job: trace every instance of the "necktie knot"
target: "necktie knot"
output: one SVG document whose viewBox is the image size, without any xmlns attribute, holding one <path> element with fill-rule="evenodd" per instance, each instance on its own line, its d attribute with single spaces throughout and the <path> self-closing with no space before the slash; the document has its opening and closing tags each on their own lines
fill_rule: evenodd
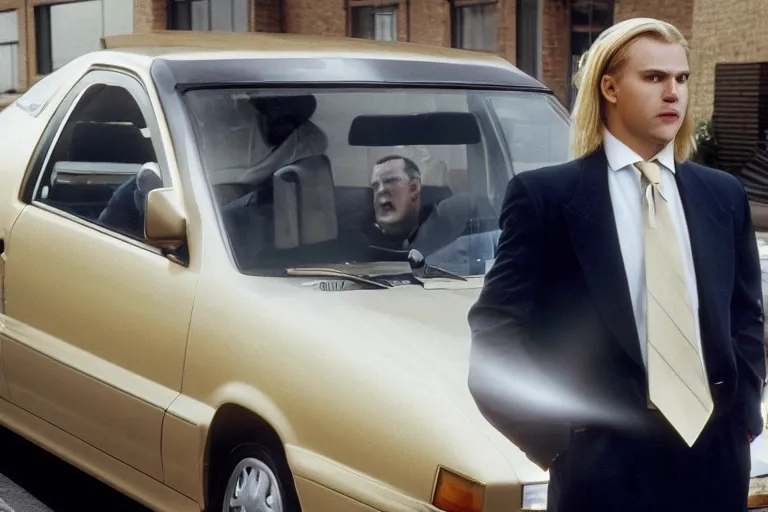
<svg viewBox="0 0 768 512">
<path fill-rule="evenodd" d="M 660 167 L 656 161 L 651 161 L 649 162 L 638 162 L 636 165 L 641 172 L 648 180 L 652 185 L 658 186 L 660 182 L 661 171 Z"/>
</svg>

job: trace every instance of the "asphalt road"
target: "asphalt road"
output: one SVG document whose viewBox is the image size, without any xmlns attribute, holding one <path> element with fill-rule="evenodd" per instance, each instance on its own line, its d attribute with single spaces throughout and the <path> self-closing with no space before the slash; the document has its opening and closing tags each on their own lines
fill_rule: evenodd
<svg viewBox="0 0 768 512">
<path fill-rule="evenodd" d="M 107 486 L 33 445 L 24 439 L 0 427 L 0 512 L 80 512 L 84 510 L 108 510 L 112 512 L 149 512 L 149 510 L 113 490 Z"/>
</svg>

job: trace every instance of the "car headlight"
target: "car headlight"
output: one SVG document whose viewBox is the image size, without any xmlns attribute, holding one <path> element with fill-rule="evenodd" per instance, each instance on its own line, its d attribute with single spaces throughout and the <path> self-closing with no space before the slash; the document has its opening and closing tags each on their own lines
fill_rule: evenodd
<svg viewBox="0 0 768 512">
<path fill-rule="evenodd" d="M 522 496 L 522 510 L 526 511 L 547 510 L 547 503 L 548 483 L 539 483 L 537 484 L 533 484 L 523 485 Z"/>
<path fill-rule="evenodd" d="M 457 474 L 445 468 L 439 467 L 438 472 L 435 489 L 433 495 L 432 504 L 438 508 L 446 512 L 481 512 L 483 507 L 485 487 L 480 483 Z"/>
</svg>

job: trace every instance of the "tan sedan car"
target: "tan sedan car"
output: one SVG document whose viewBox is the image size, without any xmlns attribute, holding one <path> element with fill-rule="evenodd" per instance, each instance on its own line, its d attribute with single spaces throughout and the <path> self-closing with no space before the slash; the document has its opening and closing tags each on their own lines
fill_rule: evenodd
<svg viewBox="0 0 768 512">
<path fill-rule="evenodd" d="M 352 512 L 385 511 L 507 512 L 546 507 L 546 476 L 482 417 L 466 388 L 470 339 L 466 315 L 494 258 L 500 204 L 511 175 L 567 159 L 568 117 L 549 90 L 498 57 L 408 45 L 276 35 L 155 33 L 106 39 L 104 50 L 80 57 L 42 80 L 0 114 L 0 291 L 0 422 L 155 510 Z M 407 226 L 399 236 L 382 226 Z M 376 173 L 389 161 L 390 174 Z"/>
</svg>

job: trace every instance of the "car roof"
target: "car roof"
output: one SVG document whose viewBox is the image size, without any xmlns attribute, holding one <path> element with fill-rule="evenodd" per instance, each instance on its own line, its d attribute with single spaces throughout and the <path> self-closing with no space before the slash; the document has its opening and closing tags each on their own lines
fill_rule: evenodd
<svg viewBox="0 0 768 512">
<path fill-rule="evenodd" d="M 159 30 L 146 33 L 139 33 L 102 37 L 102 48 L 116 50 L 157 58 L 180 60 L 195 60 L 209 58 L 222 58 L 226 53 L 251 54 L 254 58 L 272 55 L 339 56 L 441 61 L 510 66 L 506 60 L 494 54 L 482 52 L 402 42 L 376 41 L 358 38 L 275 33 Z"/>
<path fill-rule="evenodd" d="M 158 61 L 162 61 L 174 70 L 174 74 L 182 82 L 198 75 L 203 67 L 216 66 L 225 61 L 233 65 L 216 68 L 225 82 L 230 71 L 234 73 L 233 80 L 264 79 L 260 76 L 245 77 L 238 71 L 236 61 L 267 59 L 293 59 L 281 62 L 281 80 L 292 81 L 295 75 L 285 68 L 300 67 L 304 63 L 331 59 L 348 63 L 346 69 L 354 69 L 363 63 L 377 68 L 375 73 L 369 73 L 361 81 L 389 80 L 391 74 L 407 76 L 421 63 L 428 63 L 432 68 L 421 73 L 427 82 L 450 84 L 455 73 L 466 76 L 485 71 L 490 73 L 485 80 L 487 86 L 495 84 L 540 89 L 547 89 L 544 85 L 523 72 L 501 57 L 489 53 L 402 42 L 375 41 L 357 38 L 271 33 L 244 33 L 205 31 L 154 31 L 147 33 L 140 33 L 103 37 L 101 41 L 103 52 L 95 52 L 94 58 L 102 60 L 104 64 L 117 64 L 121 61 L 149 69 Z M 463 82 L 460 76 L 455 82 Z M 431 81 L 432 75 L 439 78 Z M 344 81 L 340 75 L 338 81 Z"/>
</svg>

